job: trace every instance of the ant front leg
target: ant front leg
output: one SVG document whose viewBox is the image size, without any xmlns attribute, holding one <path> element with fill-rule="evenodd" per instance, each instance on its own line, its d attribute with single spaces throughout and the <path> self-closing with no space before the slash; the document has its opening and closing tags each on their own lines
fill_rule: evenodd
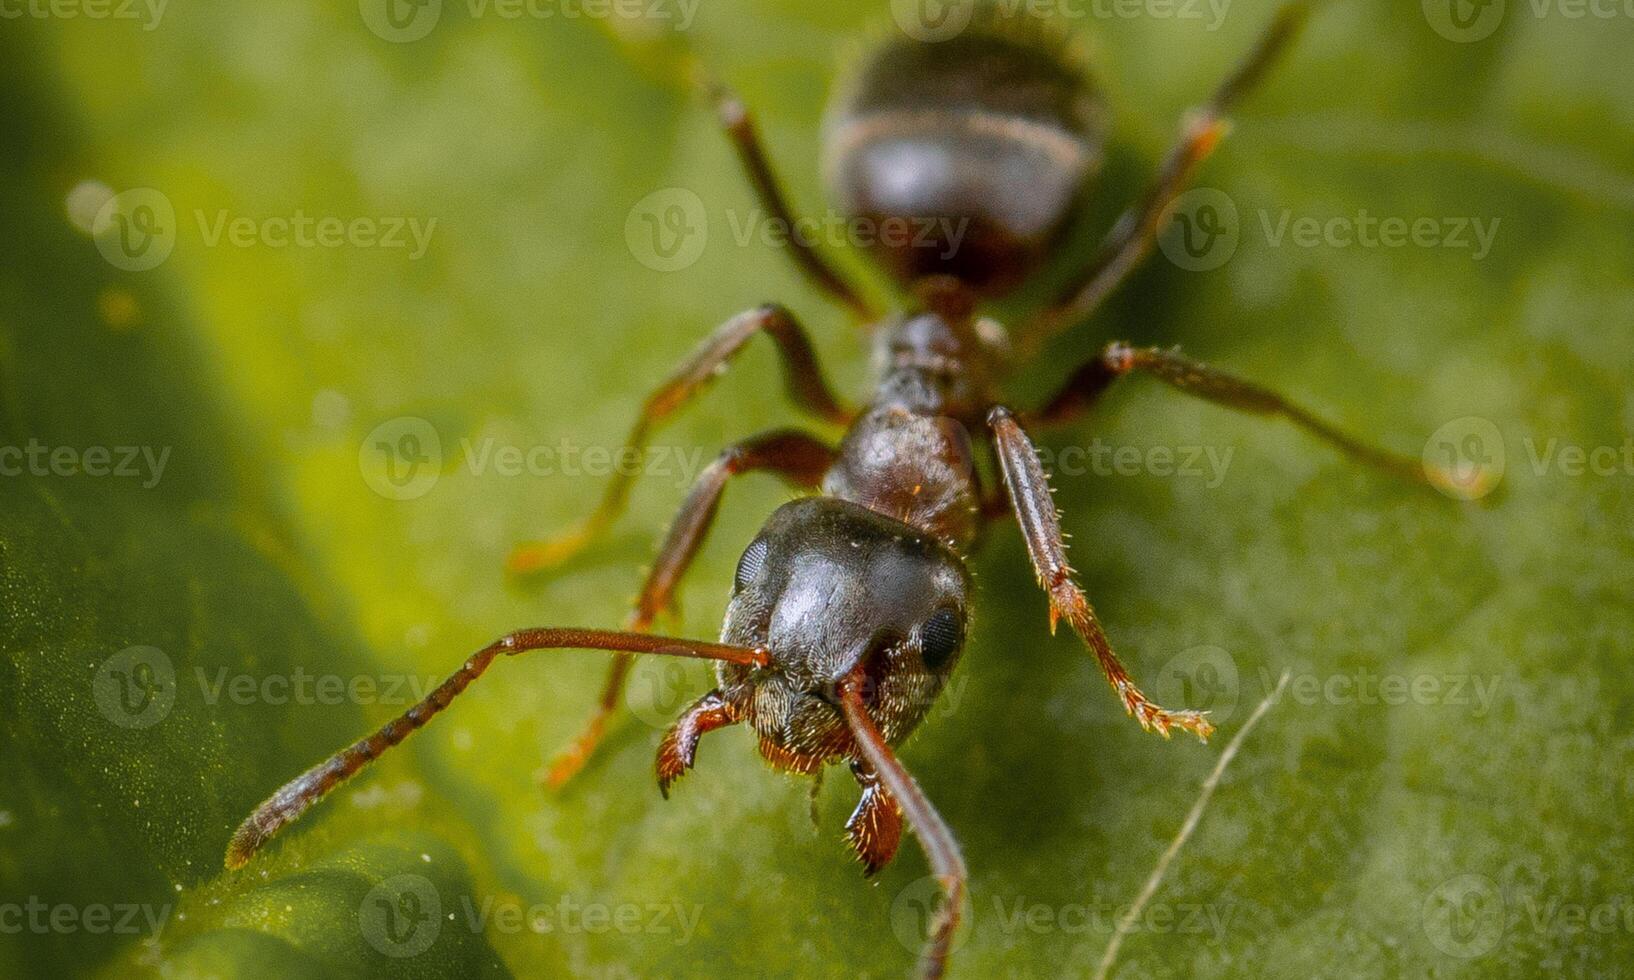
<svg viewBox="0 0 1634 980">
<path fill-rule="evenodd" d="M 1077 584 L 1067 559 L 1065 542 L 1049 483 L 1032 442 L 1009 411 L 1001 406 L 993 408 L 988 417 L 999 465 L 1038 580 L 1049 596 L 1051 630 L 1064 617 L 1096 656 L 1103 672 L 1128 711 L 1147 730 L 1156 730 L 1167 738 L 1171 728 L 1187 729 L 1206 742 L 1214 727 L 1201 711 L 1172 711 L 1154 704 L 1139 690 L 1116 655 L 1081 587 Z"/>
<path fill-rule="evenodd" d="M 805 331 L 782 305 L 768 304 L 737 315 L 716 329 L 670 378 L 647 398 L 635 423 L 625 441 L 624 450 L 643 450 L 654 427 L 683 407 L 711 383 L 751 338 L 763 332 L 772 338 L 781 356 L 785 385 L 796 404 L 812 414 L 836 424 L 846 424 L 854 413 L 842 406 L 825 381 Z M 595 512 L 579 528 L 558 537 L 517 546 L 506 565 L 513 574 L 531 574 L 558 564 L 577 553 L 615 520 L 625 507 L 633 482 L 633 468 L 623 467 L 616 472 Z"/>
<path fill-rule="evenodd" d="M 729 137 L 762 205 L 771 217 L 789 230 L 788 241 L 792 255 L 804 276 L 817 288 L 843 304 L 863 323 L 872 322 L 878 314 L 852 284 L 834 269 L 808 240 L 798 233 L 799 226 L 788 205 L 786 196 L 765 152 L 751 115 L 745 105 L 731 90 L 720 84 L 711 84 L 710 93 L 720 122 Z"/>
<path fill-rule="evenodd" d="M 1260 82 L 1295 37 L 1309 15 L 1309 0 L 1298 0 L 1283 6 L 1248 56 L 1216 90 L 1208 102 L 1187 114 L 1179 141 L 1169 151 L 1147 190 L 1115 223 L 1088 265 L 1060 295 L 1056 305 L 1040 314 L 1020 332 L 1026 352 L 1035 352 L 1049 336 L 1090 315 L 1143 262 L 1168 221 L 1170 207 L 1230 128 L 1225 115 Z"/>
<path fill-rule="evenodd" d="M 1452 475 L 1411 458 L 1386 451 L 1354 437 L 1274 391 L 1181 355 L 1177 349 L 1137 348 L 1116 342 L 1107 345 L 1100 356 L 1075 372 L 1056 396 L 1031 418 L 1043 425 L 1069 421 L 1091 408 L 1106 389 L 1118 378 L 1134 372 L 1143 372 L 1180 391 L 1213 403 L 1255 415 L 1285 418 L 1304 431 L 1328 443 L 1352 459 L 1413 483 L 1443 488 L 1453 486 Z"/>
<path fill-rule="evenodd" d="M 799 488 L 815 488 L 834 460 L 834 450 L 817 439 L 797 431 L 781 430 L 763 434 L 727 448 L 699 475 L 667 533 L 657 557 L 644 582 L 626 628 L 639 633 L 649 629 L 658 615 L 673 606 L 675 589 L 692 562 L 712 524 L 727 483 L 732 477 L 755 471 L 770 471 Z M 581 769 L 604 735 L 607 722 L 617 707 L 631 666 L 630 656 L 617 656 L 612 664 L 596 711 L 572 745 L 553 761 L 545 781 L 555 790 Z"/>
</svg>

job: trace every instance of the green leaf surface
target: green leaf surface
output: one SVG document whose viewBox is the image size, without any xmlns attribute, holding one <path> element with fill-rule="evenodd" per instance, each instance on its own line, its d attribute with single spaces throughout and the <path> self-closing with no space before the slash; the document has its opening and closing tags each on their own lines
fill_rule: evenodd
<svg viewBox="0 0 1634 980">
<path fill-rule="evenodd" d="M 601 755 L 561 794 L 540 789 L 538 771 L 578 730 L 599 692 L 605 656 L 570 652 L 503 662 L 435 723 L 292 827 L 243 872 L 220 870 L 232 826 L 285 779 L 389 718 L 493 636 L 521 625 L 617 626 L 688 479 L 726 442 L 792 420 L 771 350 L 754 344 L 697 406 L 663 429 L 627 519 L 558 575 L 521 587 L 501 574 L 508 546 L 581 518 L 605 485 L 593 453 L 615 449 L 643 396 L 717 322 L 762 300 L 786 301 L 809 326 L 831 377 L 860 398 L 870 379 L 865 339 L 802 281 L 778 246 L 738 238 L 755 205 L 726 144 L 684 84 L 694 54 L 752 104 L 799 210 L 819 215 L 822 102 L 854 39 L 891 22 L 885 3 L 703 2 L 686 22 L 519 16 L 448 1 L 429 36 L 398 44 L 371 33 L 356 4 L 218 2 L 167 6 L 157 23 L 56 15 L 0 21 L 0 447 L 43 446 L 40 469 L 0 477 L 0 973 L 207 975 L 900 975 L 912 965 L 929 883 L 915 846 L 865 881 L 839 835 L 856 791 L 836 770 L 808 819 L 807 782 L 769 771 L 741 729 L 710 735 L 694 772 L 663 801 L 650 769 L 661 726 L 710 682 L 703 665 L 643 665 Z M 1468 506 L 1357 469 L 1295 431 L 1130 381 L 1081 426 L 1044 437 L 1082 580 L 1126 661 L 1160 700 L 1213 708 L 1222 733 L 1210 746 L 1142 734 L 1070 635 L 1054 636 L 1014 531 L 996 529 L 973 562 L 980 596 L 964 663 L 904 758 L 960 838 L 973 875 L 969 928 L 952 976 L 1090 975 L 1230 739 L 1286 670 L 1290 684 L 1248 737 L 1118 953 L 1112 976 L 1619 975 L 1633 959 L 1634 633 L 1634 94 L 1618 72 L 1634 48 L 1634 19 L 1513 2 L 1490 37 L 1459 44 L 1437 33 L 1420 3 L 1328 4 L 1199 177 L 1234 205 L 1240 241 L 1218 268 L 1188 271 L 1158 254 L 1094 321 L 1060 339 L 1013 383 L 1013 403 L 1029 406 L 1109 338 L 1168 344 L 1258 380 L 1395 451 L 1503 455 L 1501 494 Z M 1070 2 L 1113 107 L 1111 163 L 1054 275 L 1069 271 L 1162 154 L 1180 118 L 1247 48 L 1273 8 L 1247 2 L 1195 17 Z M 737 554 L 786 490 L 753 476 L 734 486 L 667 630 L 713 637 Z M 153 270 L 116 268 L 81 228 L 108 191 L 154 188 L 174 210 L 173 251 Z M 634 205 L 665 187 L 696 193 L 710 224 L 701 256 L 677 272 L 649 268 L 626 237 Z M 401 223 L 402 246 L 279 242 L 269 218 Z M 441 454 L 415 495 L 382 480 L 377 444 L 432 431 Z M 1358 239 L 1367 219 L 1433 220 L 1436 244 Z M 92 447 L 138 447 L 135 476 L 88 476 Z M 507 476 L 506 446 L 550 460 Z"/>
</svg>

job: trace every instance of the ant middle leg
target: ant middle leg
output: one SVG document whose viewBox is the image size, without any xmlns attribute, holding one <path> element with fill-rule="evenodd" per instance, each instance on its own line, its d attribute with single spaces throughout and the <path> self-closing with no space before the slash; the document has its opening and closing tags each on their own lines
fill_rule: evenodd
<svg viewBox="0 0 1634 980">
<path fill-rule="evenodd" d="M 1453 485 L 1451 475 L 1411 458 L 1366 443 L 1270 389 L 1181 355 L 1177 349 L 1139 348 L 1115 341 L 1107 346 L 1100 356 L 1078 369 L 1056 395 L 1029 419 L 1045 425 L 1073 420 L 1093 406 L 1101 394 L 1118 378 L 1134 372 L 1143 372 L 1180 391 L 1210 402 L 1256 415 L 1284 418 L 1352 459 L 1413 483 L 1444 488 Z"/>
<path fill-rule="evenodd" d="M 854 414 L 839 402 L 824 378 L 807 335 L 796 319 L 781 305 L 766 304 L 733 317 L 715 330 L 658 389 L 648 396 L 624 444 L 625 449 L 643 450 L 654 428 L 694 398 L 710 384 L 750 339 L 763 332 L 772 338 L 781 356 L 785 385 L 796 404 L 808 412 L 835 424 L 845 424 Z M 555 537 L 519 545 L 509 556 L 506 569 L 516 575 L 532 574 L 554 566 L 573 556 L 613 523 L 626 507 L 634 476 L 629 467 L 617 470 L 595 511 L 574 530 Z"/>
<path fill-rule="evenodd" d="M 690 566 L 712 524 L 727 483 L 732 477 L 755 471 L 770 471 L 801 489 L 815 487 L 834 460 L 834 450 L 826 444 L 797 430 L 776 430 L 728 447 L 699 475 L 673 521 L 644 582 L 625 629 L 639 633 L 648 630 L 660 614 L 673 607 L 675 589 Z M 582 768 L 602 739 L 607 724 L 619 703 L 633 658 L 621 654 L 613 659 L 597 708 L 578 737 L 552 763 L 545 780 L 552 789 L 560 787 Z"/>
<path fill-rule="evenodd" d="M 1145 259 L 1168 221 L 1171 205 L 1230 128 L 1225 117 L 1264 77 L 1288 47 L 1309 15 L 1312 0 L 1295 0 L 1283 6 L 1247 56 L 1203 106 L 1186 114 L 1179 141 L 1169 150 L 1147 190 L 1116 221 L 1090 262 L 1059 295 L 1056 305 L 1038 314 L 1021 332 L 1021 341 L 1027 352 L 1036 351 L 1049 336 L 1089 316 Z"/>
<path fill-rule="evenodd" d="M 1128 711 L 1143 727 L 1168 737 L 1171 727 L 1191 731 L 1205 742 L 1214 729 L 1203 712 L 1186 710 L 1174 711 L 1158 706 L 1139 690 L 1112 648 L 1067 559 L 1065 540 L 1049 483 L 1032 442 L 1010 412 L 1000 405 L 989 412 L 988 421 L 1003 478 L 1039 584 L 1049 596 L 1051 632 L 1063 617 L 1095 655 L 1107 679 Z"/>
<path fill-rule="evenodd" d="M 788 240 L 791 254 L 803 275 L 816 287 L 847 307 L 860 322 L 869 323 L 878 314 L 851 282 L 834 269 L 812 244 L 793 231 L 799 227 L 787 203 L 787 198 L 766 154 L 751 115 L 744 103 L 728 88 L 712 81 L 707 85 L 718 119 L 730 139 L 762 205 L 770 215 L 791 231 Z"/>
</svg>

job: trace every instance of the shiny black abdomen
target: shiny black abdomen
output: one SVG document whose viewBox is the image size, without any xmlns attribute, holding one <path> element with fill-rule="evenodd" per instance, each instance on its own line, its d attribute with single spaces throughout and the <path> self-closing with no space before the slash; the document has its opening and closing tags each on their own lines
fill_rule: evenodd
<svg viewBox="0 0 1634 980">
<path fill-rule="evenodd" d="M 1019 26 L 994 19 L 974 23 L 958 36 L 934 43 L 900 37 L 879 47 L 863 60 L 851 85 L 835 99 L 825 129 L 825 169 L 830 191 L 841 210 L 866 222 L 875 254 L 893 275 L 905 282 L 933 274 L 951 274 L 990 296 L 1011 289 L 1034 268 L 1064 224 L 1102 159 L 1102 111 L 1087 76 L 1064 42 L 1028 21 Z"/>
</svg>

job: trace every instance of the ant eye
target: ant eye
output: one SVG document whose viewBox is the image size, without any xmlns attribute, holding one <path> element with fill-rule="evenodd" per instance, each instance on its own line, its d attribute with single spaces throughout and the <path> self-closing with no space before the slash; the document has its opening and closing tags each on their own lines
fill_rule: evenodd
<svg viewBox="0 0 1634 980">
<path fill-rule="evenodd" d="M 922 659 L 927 667 L 933 670 L 939 670 L 961 646 L 963 638 L 963 625 L 957 612 L 950 608 L 944 607 L 935 611 L 920 629 L 920 647 Z"/>
<path fill-rule="evenodd" d="M 734 594 L 740 591 L 750 582 L 758 577 L 764 565 L 769 548 L 767 540 L 762 537 L 756 539 L 749 545 L 740 558 L 734 578 Z"/>
</svg>

